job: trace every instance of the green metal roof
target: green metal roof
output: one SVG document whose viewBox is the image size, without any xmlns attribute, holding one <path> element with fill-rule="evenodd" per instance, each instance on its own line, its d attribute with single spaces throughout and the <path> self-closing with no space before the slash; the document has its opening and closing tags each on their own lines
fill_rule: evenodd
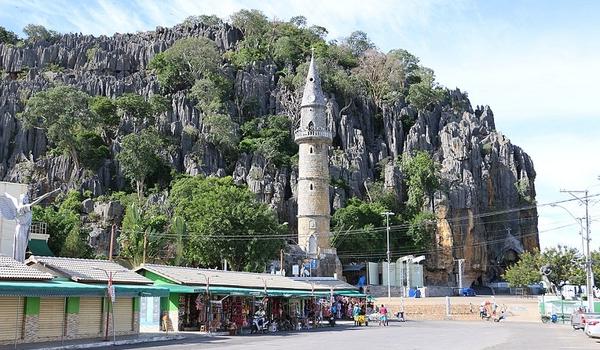
<svg viewBox="0 0 600 350">
<path fill-rule="evenodd" d="M 209 290 L 211 294 L 250 296 L 256 296 L 260 297 L 265 296 L 264 289 L 218 286 L 210 286 Z M 267 288 L 266 296 L 299 297 L 324 296 L 330 295 L 330 291 L 316 290 L 314 292 L 303 290 L 297 290 L 275 289 Z M 172 293 L 206 293 L 206 287 L 201 285 L 195 286 L 184 285 L 160 282 L 156 281 L 154 286 L 167 288 Z M 365 296 L 357 292 L 349 291 L 345 291 L 341 292 L 333 292 L 337 295 L 344 295 L 358 297 Z"/>
<path fill-rule="evenodd" d="M 59 280 L 54 280 L 50 281 L 39 282 L 17 281 L 0 281 L 0 295 L 5 296 L 83 296 L 100 296 L 105 295 L 106 288 L 101 286 L 89 285 L 69 281 Z"/>
<path fill-rule="evenodd" d="M 56 279 L 51 281 L 38 282 L 18 281 L 0 281 L 0 296 L 55 296 L 59 297 L 70 296 L 105 296 L 107 286 L 103 284 L 88 284 Z M 163 297 L 169 295 L 169 289 L 148 285 L 115 285 L 115 293 L 117 297 L 126 297 L 149 296 Z"/>
<path fill-rule="evenodd" d="M 50 249 L 48 245 L 46 240 L 36 239 L 31 239 L 28 244 L 29 251 L 34 255 L 37 256 L 54 256 L 53 252 Z"/>
</svg>

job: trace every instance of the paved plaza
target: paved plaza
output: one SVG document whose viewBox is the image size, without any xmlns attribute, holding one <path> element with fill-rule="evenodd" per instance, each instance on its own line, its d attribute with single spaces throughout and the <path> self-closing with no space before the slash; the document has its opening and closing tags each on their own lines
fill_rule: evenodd
<svg viewBox="0 0 600 350">
<path fill-rule="evenodd" d="M 233 337 L 189 337 L 182 341 L 141 345 L 127 348 L 160 350 L 165 349 L 241 349 L 247 350 L 290 349 L 440 349 L 448 350 L 455 349 L 465 350 L 486 349 L 600 349 L 600 344 L 584 335 L 581 331 L 574 331 L 566 325 L 512 322 L 500 323 L 487 322 L 433 321 L 410 321 L 403 323 L 391 323 L 389 327 L 372 326 L 359 328 L 344 324 L 333 328 L 326 328 L 305 332 L 295 332 Z M 120 350 L 127 347 L 115 347 Z"/>
</svg>

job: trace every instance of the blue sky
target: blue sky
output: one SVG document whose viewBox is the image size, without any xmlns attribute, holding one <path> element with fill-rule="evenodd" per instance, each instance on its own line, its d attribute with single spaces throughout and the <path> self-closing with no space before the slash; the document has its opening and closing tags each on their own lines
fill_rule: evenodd
<svg viewBox="0 0 600 350">
<path fill-rule="evenodd" d="M 62 32 L 79 32 L 96 35 L 151 30 L 158 26 L 172 26 L 190 15 L 215 14 L 223 18 L 242 8 L 258 8 L 269 16 L 285 20 L 297 14 L 307 16 L 309 23 L 328 27 L 330 39 L 340 38 L 357 29 L 366 31 L 378 47 L 385 51 L 396 48 L 405 48 L 421 58 L 422 63 L 434 69 L 440 83 L 451 88 L 458 87 L 468 92 L 473 104 L 486 104 L 491 106 L 495 114 L 497 128 L 532 156 L 538 176 L 536 182 L 539 204 L 568 198 L 560 189 L 588 189 L 593 193 L 600 193 L 600 104 L 598 83 L 600 78 L 600 27 L 598 20 L 600 1 L 473 1 L 463 0 L 443 1 L 433 0 L 333 1 L 313 0 L 291 1 L 183 1 L 136 0 L 126 1 L 97 0 L 67 1 L 0 0 L 0 24 L 16 32 L 29 23 L 37 23 Z M 561 208 L 540 208 L 540 240 L 543 247 L 564 243 L 579 248 L 581 243 L 576 225 L 559 230 L 545 230 L 575 222 Z M 595 201 L 590 209 L 592 218 L 599 220 L 592 223 L 592 247 L 600 248 L 600 203 Z M 583 207 L 570 203 L 567 207 L 576 216 L 583 216 Z"/>
</svg>

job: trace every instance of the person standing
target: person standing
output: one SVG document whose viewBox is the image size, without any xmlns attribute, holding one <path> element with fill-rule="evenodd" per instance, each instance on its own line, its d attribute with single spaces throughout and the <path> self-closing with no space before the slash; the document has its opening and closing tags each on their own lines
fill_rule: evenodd
<svg viewBox="0 0 600 350">
<path fill-rule="evenodd" d="M 360 312 L 360 308 L 358 304 L 355 304 L 352 311 L 352 316 L 354 320 L 354 325 L 356 326 L 360 326 L 359 319 Z"/>
</svg>

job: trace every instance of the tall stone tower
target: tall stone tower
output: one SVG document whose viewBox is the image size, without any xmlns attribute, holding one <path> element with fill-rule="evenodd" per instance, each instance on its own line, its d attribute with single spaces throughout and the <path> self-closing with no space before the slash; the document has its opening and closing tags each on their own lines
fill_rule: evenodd
<svg viewBox="0 0 600 350">
<path fill-rule="evenodd" d="M 311 257 L 323 256 L 324 254 L 335 255 L 335 250 L 331 248 L 330 237 L 330 214 L 329 187 L 330 177 L 329 172 L 328 149 L 332 142 L 332 133 L 327 122 L 324 98 L 319 77 L 313 55 L 311 59 L 302 99 L 299 125 L 295 132 L 295 141 L 299 146 L 298 202 L 298 245 Z"/>
</svg>

